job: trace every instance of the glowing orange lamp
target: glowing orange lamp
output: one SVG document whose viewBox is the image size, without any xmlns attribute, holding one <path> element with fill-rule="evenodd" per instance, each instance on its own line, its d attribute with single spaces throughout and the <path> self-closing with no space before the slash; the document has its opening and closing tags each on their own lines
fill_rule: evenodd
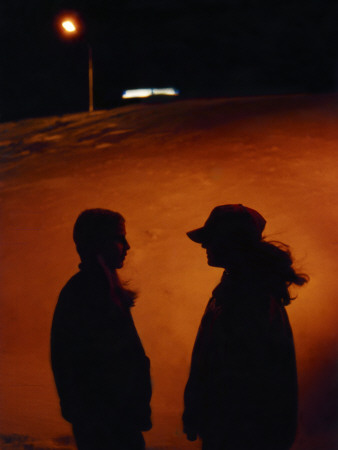
<svg viewBox="0 0 338 450">
<path fill-rule="evenodd" d="M 66 32 L 73 33 L 76 31 L 77 31 L 77 29 L 75 25 L 72 20 L 68 19 L 62 22 L 62 26 Z"/>
</svg>

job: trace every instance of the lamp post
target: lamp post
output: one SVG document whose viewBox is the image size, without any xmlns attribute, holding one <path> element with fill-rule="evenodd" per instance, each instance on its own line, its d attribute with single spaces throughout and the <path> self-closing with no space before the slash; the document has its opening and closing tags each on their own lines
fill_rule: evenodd
<svg viewBox="0 0 338 450">
<path fill-rule="evenodd" d="M 94 108 L 93 95 L 93 70 L 92 47 L 88 42 L 88 76 L 89 98 L 89 113 L 93 112 Z M 75 21 L 71 18 L 64 18 L 61 23 L 63 31 L 67 35 L 73 35 L 78 33 L 79 31 L 78 27 Z"/>
<path fill-rule="evenodd" d="M 88 46 L 88 70 L 89 90 L 89 111 L 90 113 L 93 112 L 94 107 L 93 104 L 93 69 L 92 52 L 92 48 L 89 43 Z"/>
</svg>

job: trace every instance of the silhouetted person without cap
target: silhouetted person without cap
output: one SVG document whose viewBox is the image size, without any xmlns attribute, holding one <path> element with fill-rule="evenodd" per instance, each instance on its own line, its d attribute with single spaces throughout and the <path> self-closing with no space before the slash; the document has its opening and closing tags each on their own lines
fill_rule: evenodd
<svg viewBox="0 0 338 450">
<path fill-rule="evenodd" d="M 183 416 L 184 430 L 189 440 L 194 440 L 199 436 L 203 443 L 203 450 L 286 450 L 290 448 L 295 438 L 297 423 L 297 381 L 296 364 L 292 332 L 284 306 L 290 303 L 288 288 L 291 284 L 303 285 L 308 277 L 294 272 L 291 255 L 284 244 L 262 241 L 262 234 L 266 221 L 256 210 L 239 205 L 222 205 L 214 209 L 203 227 L 187 233 L 190 239 L 201 244 L 206 249 L 209 266 L 225 268 L 221 282 L 214 290 L 203 317 L 194 346 L 189 379 L 185 391 L 185 410 Z"/>
<path fill-rule="evenodd" d="M 134 325 L 130 310 L 134 303 L 135 294 L 123 288 L 115 270 L 122 267 L 129 245 L 126 239 L 124 218 L 118 213 L 103 209 L 91 209 L 82 212 L 75 223 L 73 237 L 81 260 L 80 271 L 71 278 L 61 291 L 54 315 L 51 336 L 51 353 L 52 365 L 63 417 L 73 425 L 73 431 L 79 450 L 140 450 L 146 448 L 141 431 L 151 429 L 151 412 L 149 404 L 151 396 L 150 364 Z"/>
</svg>

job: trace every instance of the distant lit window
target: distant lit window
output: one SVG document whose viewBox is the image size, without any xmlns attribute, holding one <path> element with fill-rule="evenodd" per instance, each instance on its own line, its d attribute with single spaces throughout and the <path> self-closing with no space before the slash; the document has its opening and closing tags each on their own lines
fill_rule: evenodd
<svg viewBox="0 0 338 450">
<path fill-rule="evenodd" d="M 122 98 L 126 99 L 133 98 L 146 98 L 151 96 L 160 95 L 173 96 L 177 96 L 179 93 L 179 91 L 173 88 L 144 88 L 142 89 L 135 89 L 127 90 L 123 92 Z"/>
</svg>

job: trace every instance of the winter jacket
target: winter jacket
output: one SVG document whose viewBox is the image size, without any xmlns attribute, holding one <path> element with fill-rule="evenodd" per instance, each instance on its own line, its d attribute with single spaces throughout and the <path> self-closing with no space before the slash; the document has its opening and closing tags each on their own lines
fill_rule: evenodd
<svg viewBox="0 0 338 450">
<path fill-rule="evenodd" d="M 84 423 L 89 419 L 116 425 L 121 428 L 137 430 L 147 430 L 151 428 L 151 412 L 149 404 L 151 396 L 150 365 L 135 327 L 130 311 L 130 306 L 121 295 L 119 304 L 113 301 L 106 276 L 99 266 L 85 267 L 80 266 L 81 270 L 70 279 L 61 291 L 54 314 L 51 335 L 51 361 L 63 417 L 71 423 Z"/>
<path fill-rule="evenodd" d="M 185 391 L 185 409 L 183 417 L 184 427 L 187 432 L 195 432 L 206 442 L 224 443 L 211 448 L 284 450 L 290 448 L 295 437 L 297 422 L 297 376 L 293 338 L 285 307 L 255 280 L 234 280 L 225 274 L 221 282 L 214 291 L 203 316 L 193 350 L 190 375 Z"/>
</svg>

